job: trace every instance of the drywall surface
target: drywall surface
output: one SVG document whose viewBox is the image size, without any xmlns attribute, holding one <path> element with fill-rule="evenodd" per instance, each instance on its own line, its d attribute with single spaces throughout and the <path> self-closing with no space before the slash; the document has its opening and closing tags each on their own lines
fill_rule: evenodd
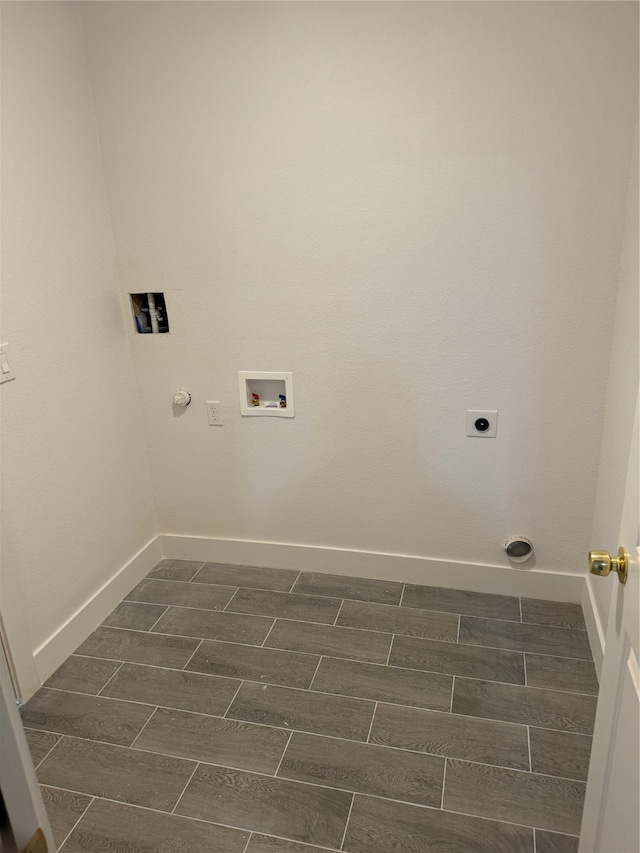
<svg viewBox="0 0 640 853">
<path fill-rule="evenodd" d="M 639 242 L 639 211 L 638 139 L 637 130 L 629 189 L 625 229 L 615 321 L 614 342 L 612 348 L 595 515 L 591 548 L 617 553 L 619 545 L 624 545 L 631 551 L 636 543 L 619 541 L 619 536 L 639 380 L 638 374 L 639 358 L 638 324 L 639 320 L 639 289 L 638 260 L 640 255 Z M 610 595 L 617 591 L 618 579 L 589 577 L 589 581 L 602 627 L 606 629 L 609 613 Z"/>
<path fill-rule="evenodd" d="M 129 349 L 122 319 L 113 247 L 79 13 L 75 3 L 2 3 L 2 339 L 9 342 L 17 379 L 0 386 L 2 445 L 2 600 L 21 598 L 27 624 L 22 626 L 34 651 L 155 535 L 154 511 Z"/>
<path fill-rule="evenodd" d="M 122 291 L 164 290 L 172 334 L 130 337 L 162 532 L 328 546 L 508 565 L 500 546 L 514 533 L 533 539 L 538 567 L 583 573 L 592 524 L 637 91 L 637 7 L 631 3 L 90 3 L 83 13 Z M 240 418 L 237 370 L 293 371 L 296 418 Z M 499 409 L 497 439 L 466 438 L 468 409 Z M 193 405 L 177 414 L 171 407 L 172 392 L 182 384 L 193 394 Z M 204 400 L 221 400 L 226 424 L 208 427 Z"/>
</svg>

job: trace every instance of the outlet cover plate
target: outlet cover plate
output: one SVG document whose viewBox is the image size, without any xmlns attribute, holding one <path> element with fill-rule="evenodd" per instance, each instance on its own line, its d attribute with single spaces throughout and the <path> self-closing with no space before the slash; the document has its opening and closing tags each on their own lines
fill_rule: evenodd
<svg viewBox="0 0 640 853">
<path fill-rule="evenodd" d="M 495 438 L 497 434 L 498 411 L 494 410 L 468 410 L 467 415 L 467 431 L 466 433 L 468 437 Z M 483 431 L 476 428 L 475 423 L 480 418 L 487 420 L 489 423 L 489 428 Z"/>
</svg>

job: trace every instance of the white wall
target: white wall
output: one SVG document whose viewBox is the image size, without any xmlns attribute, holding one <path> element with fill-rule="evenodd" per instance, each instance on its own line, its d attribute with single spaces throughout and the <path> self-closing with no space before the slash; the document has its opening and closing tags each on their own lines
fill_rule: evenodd
<svg viewBox="0 0 640 853">
<path fill-rule="evenodd" d="M 76 3 L 2 3 L 2 339 L 9 341 L 17 379 L 0 387 L 2 414 L 2 607 L 15 624 L 15 603 L 27 614 L 15 642 L 19 643 L 28 635 L 30 652 L 42 645 L 156 534 L 153 503 L 129 349 L 122 319 L 113 246 L 80 19 Z"/>
<path fill-rule="evenodd" d="M 538 567 L 582 573 L 591 530 L 636 98 L 637 7 L 631 3 L 91 3 L 85 4 L 84 19 L 123 291 L 162 289 L 167 295 L 172 334 L 150 338 L 130 335 L 161 530 L 177 534 L 254 539 L 384 551 L 507 565 L 500 546 L 510 534 L 525 533 L 536 543 Z M 297 416 L 292 420 L 239 418 L 237 370 L 293 370 Z M 466 439 L 466 408 L 497 408 L 500 412 L 498 440 Z M 172 416 L 170 395 L 181 383 L 192 391 L 195 404 L 181 417 Z M 222 400 L 227 420 L 223 429 L 206 426 L 206 399 Z"/>
<path fill-rule="evenodd" d="M 636 130 L 635 147 L 629 184 L 624 243 L 621 259 L 614 337 L 610 363 L 608 390 L 592 542 L 592 548 L 616 553 L 619 546 L 625 544 L 630 550 L 634 543 L 619 542 L 619 535 L 638 385 L 639 344 L 638 339 L 639 295 L 638 261 L 640 252 L 638 198 L 639 177 L 638 170 L 638 139 Z M 610 597 L 617 585 L 614 578 L 604 580 L 589 576 L 588 582 L 603 633 L 607 631 Z"/>
</svg>

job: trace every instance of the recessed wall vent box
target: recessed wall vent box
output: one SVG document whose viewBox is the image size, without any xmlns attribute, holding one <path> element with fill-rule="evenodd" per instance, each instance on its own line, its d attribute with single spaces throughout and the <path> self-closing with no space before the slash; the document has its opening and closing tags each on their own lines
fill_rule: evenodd
<svg viewBox="0 0 640 853">
<path fill-rule="evenodd" d="M 264 416 L 294 418 L 294 406 L 292 380 L 292 372 L 263 372 L 239 371 L 239 384 L 241 416 Z"/>
<path fill-rule="evenodd" d="M 150 293 L 131 293 L 130 298 L 135 330 L 138 334 L 169 333 L 169 324 L 165 300 L 163 293 Z"/>
</svg>

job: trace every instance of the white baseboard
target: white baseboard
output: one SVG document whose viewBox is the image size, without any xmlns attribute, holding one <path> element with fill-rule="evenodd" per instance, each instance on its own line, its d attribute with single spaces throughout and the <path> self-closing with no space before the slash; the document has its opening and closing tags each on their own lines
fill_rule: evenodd
<svg viewBox="0 0 640 853">
<path fill-rule="evenodd" d="M 34 652 L 35 665 L 42 684 L 111 612 L 134 587 L 162 558 L 160 537 L 156 536 L 125 565 L 120 569 L 81 607 Z M 24 701 L 31 697 L 23 696 Z"/>
<path fill-rule="evenodd" d="M 600 679 L 605 647 L 605 632 L 593 593 L 591 576 L 587 576 L 585 580 L 581 602 L 584 615 L 590 644 L 598 679 Z"/>
<path fill-rule="evenodd" d="M 523 569 L 501 566 L 469 563 L 425 557 L 281 543 L 161 534 L 162 551 L 165 558 L 302 570 L 313 572 L 354 576 L 446 587 L 456 589 L 579 603 L 582 597 L 584 575 L 529 569 Z"/>
</svg>

